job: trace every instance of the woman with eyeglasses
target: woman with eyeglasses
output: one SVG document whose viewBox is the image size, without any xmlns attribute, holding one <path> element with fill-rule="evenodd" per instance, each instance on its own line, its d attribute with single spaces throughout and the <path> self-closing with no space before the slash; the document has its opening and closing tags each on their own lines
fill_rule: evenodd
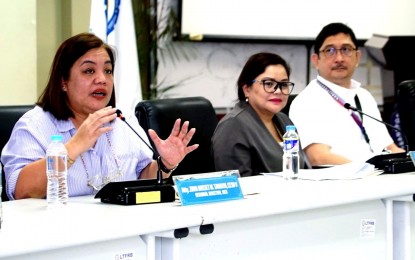
<svg viewBox="0 0 415 260">
<path fill-rule="evenodd" d="M 286 125 L 294 124 L 281 110 L 286 106 L 288 98 L 295 84 L 289 81 L 290 67 L 284 59 L 276 54 L 263 52 L 252 55 L 248 60 L 242 70 L 237 82 L 238 96 L 238 101 L 233 110 L 222 118 L 218 125 L 212 138 L 212 153 L 217 171 L 231 170 L 238 169 L 242 176 L 250 176 L 268 172 L 282 172 L 282 137 L 285 132 Z M 304 168 L 304 157 L 301 151 L 300 168 Z"/>
<path fill-rule="evenodd" d="M 396 145 L 384 125 L 374 120 L 347 108 L 352 106 L 377 119 L 382 120 L 376 101 L 369 91 L 362 87 L 360 83 L 353 79 L 353 75 L 361 59 L 361 52 L 358 48 L 356 37 L 352 29 L 342 23 L 331 23 L 324 27 L 315 39 L 314 52 L 311 56 L 311 60 L 318 73 L 317 78 L 311 81 L 303 91 L 295 98 L 290 107 L 290 116 L 295 123 L 302 140 L 304 150 L 312 166 L 327 165 L 336 165 L 356 161 L 364 162 L 370 158 L 381 153 L 385 149 L 394 152 L 405 152 Z"/>
<path fill-rule="evenodd" d="M 57 50 L 51 69 L 49 80 L 35 107 L 20 118 L 14 128 L 9 141 L 2 151 L 1 161 L 4 165 L 7 184 L 5 188 L 10 199 L 34 198 L 45 198 L 47 182 L 45 153 L 52 135 L 61 134 L 68 153 L 68 188 L 69 196 L 76 196 L 94 194 L 109 182 L 143 179 L 156 179 L 159 164 L 166 178 L 182 159 L 190 152 L 196 149 L 198 145 L 188 145 L 195 131 L 192 127 L 189 131 L 189 122 L 184 122 L 182 127 L 178 118 L 169 137 L 162 141 L 153 130 L 149 130 L 149 134 L 155 145 L 162 160 L 153 160 L 153 153 L 123 121 L 117 116 L 115 104 L 114 75 L 115 56 L 112 48 L 95 35 L 88 33 L 82 33 L 65 40 Z M 148 138 L 135 117 L 127 119 L 131 127 L 148 143 Z"/>
</svg>

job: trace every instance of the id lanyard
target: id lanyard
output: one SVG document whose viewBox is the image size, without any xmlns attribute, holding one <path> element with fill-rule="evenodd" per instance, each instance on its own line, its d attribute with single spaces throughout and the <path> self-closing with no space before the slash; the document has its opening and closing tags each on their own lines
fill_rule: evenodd
<svg viewBox="0 0 415 260">
<path fill-rule="evenodd" d="M 363 123 L 359 116 L 353 111 L 352 110 L 350 115 L 351 115 L 355 122 L 359 127 L 360 128 L 363 135 L 371 150 L 372 152 L 373 150 L 370 145 L 370 140 L 365 129 L 363 125 Z M 327 86 L 320 81 L 318 79 L 317 82 L 324 90 L 328 92 L 333 99 L 340 105 L 341 105 L 343 108 L 345 103 L 343 99 L 340 97 L 333 91 Z M 356 94 L 355 101 L 357 98 L 357 104 L 358 102 L 360 106 L 360 101 L 358 101 L 358 98 Z"/>
</svg>

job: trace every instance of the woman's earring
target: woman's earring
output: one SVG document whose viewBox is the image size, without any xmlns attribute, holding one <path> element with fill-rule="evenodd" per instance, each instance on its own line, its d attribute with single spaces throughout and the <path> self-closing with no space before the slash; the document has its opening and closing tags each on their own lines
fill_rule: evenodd
<svg viewBox="0 0 415 260">
<path fill-rule="evenodd" d="M 67 91 L 67 88 L 66 87 L 62 87 L 63 92 L 64 91 Z"/>
<path fill-rule="evenodd" d="M 247 96 L 245 101 L 247 102 L 245 103 L 249 103 L 249 100 Z"/>
</svg>

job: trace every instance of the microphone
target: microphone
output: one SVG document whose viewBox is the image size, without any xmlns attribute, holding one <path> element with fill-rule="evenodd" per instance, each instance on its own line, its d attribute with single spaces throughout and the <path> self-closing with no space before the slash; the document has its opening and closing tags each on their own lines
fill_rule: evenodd
<svg viewBox="0 0 415 260">
<path fill-rule="evenodd" d="M 127 125 L 140 139 L 157 157 L 157 178 L 155 179 L 138 180 L 118 182 L 111 182 L 107 184 L 96 194 L 95 198 L 101 198 L 101 202 L 123 205 L 132 205 L 153 203 L 166 202 L 173 202 L 175 199 L 175 191 L 172 185 L 163 183 L 162 173 L 162 169 L 168 171 L 162 162 L 159 153 L 148 144 L 133 128 L 126 120 L 122 113 L 118 108 L 116 111 L 117 117 L 124 121 Z"/>
<path fill-rule="evenodd" d="M 408 140 L 404 132 L 400 129 L 390 124 L 380 120 L 365 113 L 357 108 L 352 106 L 348 103 L 344 103 L 344 108 L 349 109 L 353 111 L 355 111 L 370 118 L 387 126 L 401 133 L 401 134 L 404 139 L 406 144 L 405 147 L 405 152 L 407 153 L 409 152 L 408 141 Z"/>
<path fill-rule="evenodd" d="M 118 118 L 119 118 L 126 123 L 129 128 L 135 133 L 148 148 L 154 153 L 159 156 L 157 152 L 148 144 L 146 142 L 131 126 L 126 120 L 125 118 L 122 114 L 121 110 L 117 109 L 116 112 Z"/>
<path fill-rule="evenodd" d="M 116 112 L 116 113 L 118 117 L 119 118 L 126 123 L 129 128 L 135 133 L 146 146 L 156 155 L 157 159 L 158 168 L 157 171 L 157 183 L 160 184 L 162 183 L 162 175 L 161 166 L 162 162 L 161 161 L 161 157 L 156 150 L 155 150 L 138 134 L 131 126 L 126 120 L 124 116 L 122 114 L 121 110 L 117 109 Z M 164 168 L 166 168 L 165 166 Z"/>
</svg>

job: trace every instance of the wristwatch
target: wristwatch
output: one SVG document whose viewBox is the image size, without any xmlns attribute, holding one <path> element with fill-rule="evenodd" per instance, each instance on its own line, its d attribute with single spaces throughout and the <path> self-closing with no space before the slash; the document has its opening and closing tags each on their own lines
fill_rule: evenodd
<svg viewBox="0 0 415 260">
<path fill-rule="evenodd" d="M 158 164 L 159 166 L 162 171 L 168 174 L 170 174 L 177 168 L 179 164 L 178 164 L 171 169 L 168 169 L 163 163 L 160 156 L 157 158 Z"/>
</svg>

